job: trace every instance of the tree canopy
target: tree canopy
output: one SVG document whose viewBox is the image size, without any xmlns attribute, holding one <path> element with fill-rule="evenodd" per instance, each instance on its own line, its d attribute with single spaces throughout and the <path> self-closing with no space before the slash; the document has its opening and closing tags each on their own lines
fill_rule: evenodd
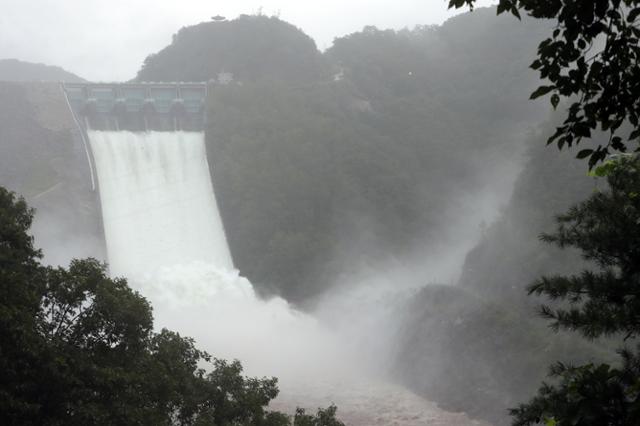
<svg viewBox="0 0 640 426">
<path fill-rule="evenodd" d="M 574 206 L 565 214 L 558 217 L 558 227 L 555 233 L 543 235 L 543 240 L 560 246 L 577 248 L 594 267 L 575 275 L 543 277 L 529 287 L 529 293 L 545 296 L 552 304 L 541 305 L 541 315 L 551 320 L 552 328 L 574 330 L 591 339 L 603 336 L 617 336 L 633 342 L 640 333 L 640 158 L 631 156 L 608 161 L 595 172 L 606 175 L 610 189 L 595 193 L 585 201 Z M 576 367 L 559 362 L 552 366 L 550 373 L 556 380 L 555 384 L 543 384 L 535 399 L 512 410 L 516 426 L 535 425 L 542 421 L 550 425 L 635 425 L 640 423 L 640 348 L 625 348 L 620 351 L 621 359 L 620 366 L 592 363 Z"/>
<path fill-rule="evenodd" d="M 532 99 L 551 93 L 550 101 L 555 109 L 563 98 L 567 98 L 570 103 L 565 121 L 549 139 L 548 143 L 556 142 L 559 148 L 579 143 L 597 130 L 608 132 L 610 136 L 607 143 L 578 151 L 577 158 L 588 158 L 591 167 L 603 160 L 612 152 L 626 152 L 630 149 L 639 151 L 640 131 L 640 69 L 638 62 L 640 55 L 639 0 L 599 0 L 593 1 L 571 0 L 500 0 L 497 9 L 498 14 L 508 12 L 519 18 L 524 13 L 534 18 L 552 20 L 554 26 L 550 37 L 542 41 L 538 48 L 538 56 L 530 66 L 539 72 L 540 78 L 550 83 L 541 86 L 531 94 Z M 449 0 L 449 7 L 474 6 L 476 0 Z M 624 140 L 621 134 L 626 124 L 632 128 Z"/>
<path fill-rule="evenodd" d="M 147 57 L 136 77 L 136 81 L 207 81 L 211 79 L 219 80 L 219 73 L 229 73 L 228 77 L 242 82 L 257 81 L 285 81 L 295 84 L 305 84 L 323 77 L 327 74 L 328 69 L 313 40 L 294 26 L 275 17 L 269 17 L 260 15 L 242 15 L 232 20 L 214 20 L 183 28 L 174 36 L 171 44 L 160 51 Z"/>
<path fill-rule="evenodd" d="M 310 416 L 299 410 L 293 417 L 267 410 L 267 405 L 278 393 L 276 378 L 248 378 L 243 376 L 241 362 L 216 359 L 196 347 L 194 340 L 168 330 L 153 332 L 152 310 L 146 299 L 129 287 L 126 280 L 108 278 L 105 265 L 93 259 L 73 260 L 68 269 L 43 266 L 40 262 L 41 252 L 33 247 L 33 238 L 27 233 L 33 218 L 33 212 L 20 197 L 0 187 L 0 345 L 0 423 L 8 425 L 185 425 L 322 426 L 340 426 L 334 406 Z"/>
</svg>

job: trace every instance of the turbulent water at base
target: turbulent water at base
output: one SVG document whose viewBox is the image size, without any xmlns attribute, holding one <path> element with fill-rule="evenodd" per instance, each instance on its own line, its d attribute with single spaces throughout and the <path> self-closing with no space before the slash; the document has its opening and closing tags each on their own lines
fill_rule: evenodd
<svg viewBox="0 0 640 426">
<path fill-rule="evenodd" d="M 240 359 L 250 374 L 289 376 L 311 373 L 322 375 L 335 370 L 336 365 L 343 365 L 348 356 L 335 349 L 341 346 L 312 318 L 293 309 L 280 297 L 265 301 L 258 298 L 251 284 L 234 269 L 213 190 L 205 153 L 204 134 L 197 132 L 133 132 L 90 131 L 89 136 L 98 176 L 110 272 L 113 276 L 124 276 L 152 302 L 157 328 L 166 327 L 194 337 L 200 346 L 219 357 Z"/>
<path fill-rule="evenodd" d="M 378 375 L 370 373 L 376 367 L 364 361 L 371 346 L 362 351 L 354 350 L 354 333 L 338 334 L 335 327 L 330 331 L 312 317 L 292 309 L 281 297 L 263 301 L 257 296 L 251 284 L 234 269 L 217 206 L 205 153 L 204 134 L 192 132 L 125 132 L 89 131 L 89 137 L 97 171 L 110 270 L 113 276 L 123 276 L 152 303 L 156 328 L 166 327 L 195 338 L 199 347 L 220 358 L 241 359 L 248 375 L 280 377 L 281 395 L 271 406 L 292 413 L 298 405 L 314 410 L 321 405 L 337 404 L 347 424 L 355 426 L 388 425 L 469 425 L 477 423 L 460 414 L 448 413 L 402 388 L 384 383 Z"/>
</svg>

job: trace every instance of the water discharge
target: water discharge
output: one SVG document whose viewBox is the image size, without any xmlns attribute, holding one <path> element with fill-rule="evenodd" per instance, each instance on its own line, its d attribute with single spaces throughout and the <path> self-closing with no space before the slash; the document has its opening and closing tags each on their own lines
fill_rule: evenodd
<svg viewBox="0 0 640 426">
<path fill-rule="evenodd" d="M 330 373 L 338 374 L 338 366 L 347 364 L 348 356 L 337 350 L 341 345 L 312 318 L 293 309 L 281 298 L 262 300 L 258 298 L 250 282 L 234 269 L 214 195 L 205 153 L 204 135 L 197 132 L 134 132 L 90 131 L 89 136 L 97 170 L 110 270 L 112 275 L 128 277 L 133 286 L 152 302 L 157 326 L 176 330 L 195 338 L 199 346 L 219 357 L 241 359 L 249 374 L 287 377 L 309 375 L 324 377 Z"/>
<path fill-rule="evenodd" d="M 205 153 L 203 134 L 198 132 L 146 132 L 142 133 L 124 132 L 91 131 L 90 136 L 91 146 L 96 163 L 99 183 L 104 227 L 111 272 L 120 275 L 140 275 L 163 266 L 195 261 L 201 261 L 229 270 L 233 267 L 214 195 Z"/>
</svg>

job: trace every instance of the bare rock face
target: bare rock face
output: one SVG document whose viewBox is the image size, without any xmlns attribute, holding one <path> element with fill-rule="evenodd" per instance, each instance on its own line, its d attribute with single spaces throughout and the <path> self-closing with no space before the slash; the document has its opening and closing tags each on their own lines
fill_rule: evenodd
<svg viewBox="0 0 640 426">
<path fill-rule="evenodd" d="M 344 383 L 282 384 L 280 396 L 270 404 L 270 408 L 291 414 L 295 412 L 296 407 L 304 408 L 309 412 L 314 412 L 319 407 L 326 407 L 334 403 L 338 408 L 337 417 L 349 426 L 491 426 L 487 423 L 469 418 L 466 414 L 448 412 L 440 408 L 435 404 L 397 385 L 376 381 L 368 381 L 354 382 L 350 380 Z"/>
</svg>

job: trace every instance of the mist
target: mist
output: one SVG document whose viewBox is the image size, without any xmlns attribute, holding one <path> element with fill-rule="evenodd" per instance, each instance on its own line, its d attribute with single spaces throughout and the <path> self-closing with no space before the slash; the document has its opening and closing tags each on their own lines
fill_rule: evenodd
<svg viewBox="0 0 640 426">
<path fill-rule="evenodd" d="M 571 154 L 552 152 L 541 143 L 561 121 L 559 113 L 528 97 L 540 81 L 529 67 L 538 42 L 548 35 L 549 23 L 497 15 L 491 1 L 479 2 L 473 12 L 446 10 L 446 2 L 331 2 L 316 5 L 286 1 L 220 3 L 195 0 L 181 3 L 9 2 L 0 21 L 0 185 L 21 195 L 36 212 L 30 232 L 46 266 L 65 269 L 73 259 L 92 258 L 104 263 L 113 282 L 125 282 L 152 307 L 154 333 L 172 329 L 215 358 L 241 361 L 246 377 L 277 377 L 279 392 L 260 405 L 293 416 L 299 406 L 311 412 L 336 404 L 338 419 L 348 425 L 507 425 L 509 409 L 530 398 L 545 377 L 547 365 L 558 359 L 576 363 L 611 358 L 611 343 L 582 341 L 567 333 L 553 334 L 534 313 L 540 299 L 527 296 L 526 287 L 544 274 L 574 274 L 586 264 L 576 251 L 546 247 L 537 237 L 554 227 L 554 217 L 593 192 L 594 182 Z M 211 364 L 201 361 L 196 365 L 211 372 Z"/>
</svg>

